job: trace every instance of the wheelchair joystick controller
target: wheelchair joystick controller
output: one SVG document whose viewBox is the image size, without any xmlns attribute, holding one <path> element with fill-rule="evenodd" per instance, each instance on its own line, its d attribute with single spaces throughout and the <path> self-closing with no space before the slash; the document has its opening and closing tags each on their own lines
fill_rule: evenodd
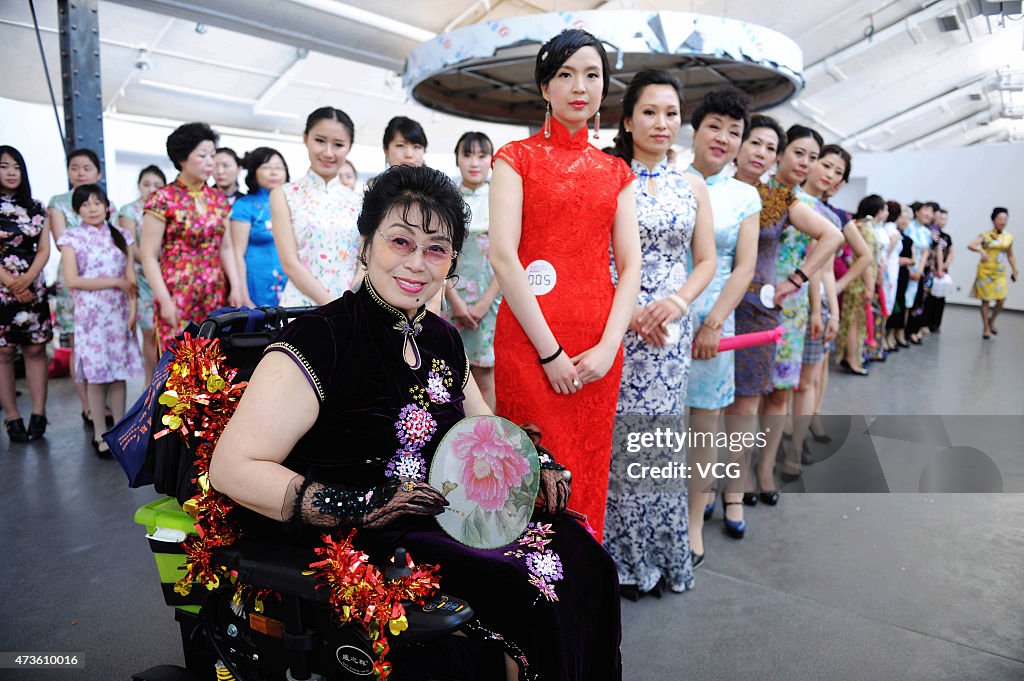
<svg viewBox="0 0 1024 681">
<path fill-rule="evenodd" d="M 408 565 L 408 558 L 406 549 L 399 547 L 394 550 L 394 552 L 391 563 L 383 570 L 384 577 L 388 580 L 394 580 L 411 575 L 413 571 Z"/>
</svg>

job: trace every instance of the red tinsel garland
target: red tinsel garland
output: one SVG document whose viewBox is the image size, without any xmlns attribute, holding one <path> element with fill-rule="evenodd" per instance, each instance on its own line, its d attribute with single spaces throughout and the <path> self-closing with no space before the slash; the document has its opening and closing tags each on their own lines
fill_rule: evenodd
<svg viewBox="0 0 1024 681">
<path fill-rule="evenodd" d="M 384 681 L 391 673 L 391 665 L 386 659 L 389 648 L 387 634 L 398 635 L 408 627 L 403 601 L 421 602 L 439 590 L 438 565 L 416 565 L 407 554 L 407 566 L 413 571 L 409 575 L 393 580 L 386 579 L 381 571 L 368 562 L 368 555 L 352 546 L 357 531 L 353 528 L 345 539 L 338 541 L 325 534 L 322 538 L 325 545 L 314 550 L 324 559 L 309 565 L 316 570 L 317 588 L 327 588 L 336 620 L 342 624 L 357 620 L 364 628 L 373 642 L 373 650 L 379 656 L 373 671 Z"/>
<path fill-rule="evenodd" d="M 182 506 L 195 520 L 196 536 L 187 538 L 183 544 L 186 557 L 185 574 L 175 585 L 176 592 L 186 596 L 197 582 L 212 590 L 219 586 L 222 579 L 231 577 L 227 569 L 213 562 L 213 549 L 233 544 L 240 535 L 240 529 L 228 515 L 236 506 L 234 501 L 213 489 L 208 482 L 209 465 L 215 445 L 236 408 L 246 383 L 232 383 L 238 371 L 223 364 L 226 360 L 218 339 L 195 338 L 186 333 L 173 350 L 175 359 L 171 366 L 165 388 L 158 401 L 169 410 L 161 419 L 165 428 L 154 435 L 158 438 L 177 432 L 189 447 L 195 445 L 195 477 L 196 494 Z"/>
</svg>

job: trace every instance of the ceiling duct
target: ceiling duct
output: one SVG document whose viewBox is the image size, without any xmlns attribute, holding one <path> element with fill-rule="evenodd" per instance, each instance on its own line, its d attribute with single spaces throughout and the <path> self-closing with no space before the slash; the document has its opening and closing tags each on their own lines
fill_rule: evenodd
<svg viewBox="0 0 1024 681">
<path fill-rule="evenodd" d="M 684 117 L 688 115 L 705 93 L 727 82 L 751 95 L 753 109 L 760 110 L 785 102 L 803 88 L 803 53 L 794 41 L 777 32 L 742 21 L 682 12 L 629 10 L 617 11 L 604 10 L 518 16 L 460 28 L 423 43 L 407 56 L 402 82 L 415 100 L 430 108 L 465 117 L 501 123 L 538 125 L 544 116 L 544 103 L 534 82 L 535 59 L 540 45 L 566 28 L 579 28 L 591 32 L 605 44 L 612 64 L 611 85 L 601 110 L 606 125 L 616 125 L 623 93 L 636 72 L 652 68 L 673 71 L 684 84 Z"/>
</svg>

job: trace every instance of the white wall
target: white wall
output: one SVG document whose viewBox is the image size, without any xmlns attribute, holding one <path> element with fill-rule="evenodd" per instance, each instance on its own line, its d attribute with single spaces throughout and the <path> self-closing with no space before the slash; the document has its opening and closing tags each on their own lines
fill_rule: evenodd
<svg viewBox="0 0 1024 681">
<path fill-rule="evenodd" d="M 1009 232 L 1024 238 L 1024 200 L 1022 164 L 1024 160 L 1024 144 L 1004 143 L 949 149 L 854 154 L 851 184 L 836 196 L 835 204 L 853 212 L 864 194 L 875 194 L 907 204 L 916 201 L 935 201 L 949 211 L 948 231 L 954 242 L 954 262 L 951 272 L 957 290 L 948 302 L 978 304 L 969 296 L 979 257 L 965 248 L 977 235 L 991 227 L 990 214 L 994 206 L 1005 206 L 1010 212 Z M 1011 285 L 1006 308 L 1024 310 L 1024 284 L 1019 282 Z M 1014 249 L 1020 267 L 1024 267 L 1024 240 Z M 866 181 L 866 187 L 857 180 Z"/>
</svg>

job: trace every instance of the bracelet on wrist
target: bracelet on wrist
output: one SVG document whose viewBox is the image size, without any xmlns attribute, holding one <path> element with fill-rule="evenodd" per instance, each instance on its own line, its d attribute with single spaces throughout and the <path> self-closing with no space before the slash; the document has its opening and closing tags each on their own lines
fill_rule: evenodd
<svg viewBox="0 0 1024 681">
<path fill-rule="evenodd" d="M 794 274 L 800 278 L 805 283 L 809 281 L 809 278 L 799 267 L 794 270 Z"/>
<path fill-rule="evenodd" d="M 562 346 L 560 344 L 557 349 L 554 353 L 547 357 L 539 358 L 539 364 L 543 365 L 547 364 L 555 360 L 558 356 L 562 354 L 563 350 Z"/>
<path fill-rule="evenodd" d="M 679 309 L 682 315 L 686 315 L 688 311 L 689 307 L 686 301 L 678 295 L 673 293 L 674 294 L 670 294 L 665 298 L 675 304 Z"/>
<path fill-rule="evenodd" d="M 803 284 L 804 283 L 794 277 L 794 275 L 790 275 L 787 279 L 790 283 L 794 285 L 798 290 L 802 288 Z"/>
</svg>

